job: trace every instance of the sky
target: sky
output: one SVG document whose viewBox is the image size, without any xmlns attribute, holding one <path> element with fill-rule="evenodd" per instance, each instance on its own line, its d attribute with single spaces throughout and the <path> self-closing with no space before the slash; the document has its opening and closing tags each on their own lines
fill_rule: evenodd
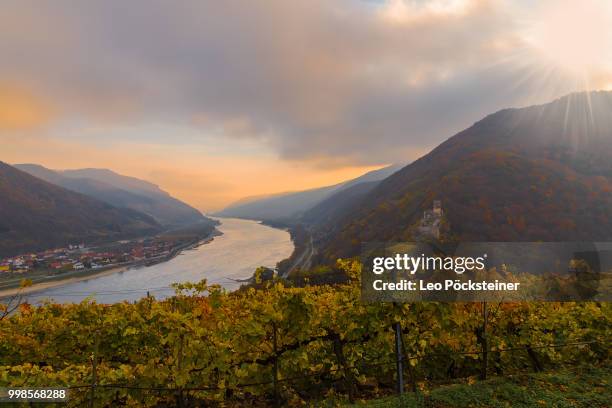
<svg viewBox="0 0 612 408">
<path fill-rule="evenodd" d="M 243 197 L 330 185 L 392 163 L 408 163 L 481 118 L 502 108 L 543 103 L 574 91 L 612 89 L 612 5 L 606 0 L 567 1 L 489 0 L 311 0 L 219 1 L 111 0 L 91 2 L 76 0 L 3 0 L 0 11 L 0 160 L 10 163 L 36 163 L 55 169 L 102 167 L 150 181 L 204 211 L 213 211 Z"/>
</svg>

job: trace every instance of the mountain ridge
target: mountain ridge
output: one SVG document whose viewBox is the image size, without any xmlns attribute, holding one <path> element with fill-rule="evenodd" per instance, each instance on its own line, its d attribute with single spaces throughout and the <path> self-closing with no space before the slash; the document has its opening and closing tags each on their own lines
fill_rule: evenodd
<svg viewBox="0 0 612 408">
<path fill-rule="evenodd" d="M 28 251 L 33 251 L 65 246 L 72 243 L 85 241 L 89 243 L 104 242 L 153 234 L 161 230 L 161 225 L 151 217 L 131 209 L 115 207 L 109 204 L 55 185 L 27 173 L 0 161 L 0 256 L 9 256 Z"/>
<path fill-rule="evenodd" d="M 441 200 L 455 239 L 501 241 L 510 240 L 612 240 L 612 117 L 612 92 L 570 94 L 549 103 L 522 108 L 504 109 L 489 115 L 448 139 L 430 152 L 382 181 L 355 205 L 352 212 L 336 216 L 330 223 L 331 227 L 318 230 L 317 239 L 322 259 L 331 262 L 338 257 L 358 255 L 362 242 L 375 241 L 409 241 L 415 239 L 415 230 L 424 210 L 431 208 L 433 200 Z"/>
<path fill-rule="evenodd" d="M 397 165 L 392 165 L 368 172 L 356 178 L 332 185 L 307 190 L 281 193 L 263 197 L 259 199 L 255 198 L 251 200 L 247 198 L 237 201 L 214 215 L 220 216 L 253 219 L 262 221 L 285 222 L 292 224 L 299 222 L 304 214 L 328 198 L 339 192 L 361 183 L 378 182 L 401 167 Z"/>
<path fill-rule="evenodd" d="M 207 220 L 200 211 L 173 197 L 153 183 L 133 177 L 121 175 L 108 169 L 97 169 L 53 170 L 37 164 L 16 164 L 15 167 L 28 173 L 51 183 L 105 202 L 117 207 L 128 208 L 150 215 L 163 225 L 168 226 L 184 225 Z"/>
</svg>

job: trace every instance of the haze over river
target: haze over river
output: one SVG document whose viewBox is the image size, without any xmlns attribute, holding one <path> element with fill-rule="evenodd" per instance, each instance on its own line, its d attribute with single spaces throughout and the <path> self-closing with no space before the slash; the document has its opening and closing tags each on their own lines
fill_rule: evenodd
<svg viewBox="0 0 612 408">
<path fill-rule="evenodd" d="M 145 296 L 147 292 L 159 299 L 172 295 L 174 291 L 168 285 L 177 282 L 197 282 L 205 278 L 211 283 L 217 283 L 228 289 L 236 289 L 241 284 L 230 280 L 249 278 L 258 266 L 276 267 L 276 263 L 290 256 L 294 247 L 288 232 L 263 225 L 255 221 L 225 218 L 221 218 L 221 225 L 217 227 L 223 234 L 214 238 L 212 242 L 183 252 L 171 260 L 151 266 L 134 268 L 129 270 L 43 290 L 27 295 L 28 300 L 33 303 L 38 303 L 44 299 L 50 298 L 59 303 L 78 302 L 89 297 L 100 303 L 113 303 L 125 300 L 133 301 Z"/>
</svg>

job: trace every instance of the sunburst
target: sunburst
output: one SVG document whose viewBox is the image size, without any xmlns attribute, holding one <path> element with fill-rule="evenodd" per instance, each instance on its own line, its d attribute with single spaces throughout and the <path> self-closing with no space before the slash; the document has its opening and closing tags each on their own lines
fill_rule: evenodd
<svg viewBox="0 0 612 408">
<path fill-rule="evenodd" d="M 612 79 L 612 24 L 612 2 L 601 0 L 585 0 L 581 1 L 561 0 L 543 2 L 537 9 L 531 11 L 524 21 L 523 37 L 527 45 L 536 57 L 540 65 L 548 67 L 564 76 L 576 78 L 582 82 L 584 87 L 592 87 L 605 88 Z"/>
</svg>

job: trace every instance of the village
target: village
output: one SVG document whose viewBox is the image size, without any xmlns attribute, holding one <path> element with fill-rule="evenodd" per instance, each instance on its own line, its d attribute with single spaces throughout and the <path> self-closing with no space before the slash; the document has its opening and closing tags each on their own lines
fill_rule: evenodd
<svg viewBox="0 0 612 408">
<path fill-rule="evenodd" d="M 59 274 L 67 272 L 105 269 L 117 266 L 139 263 L 147 264 L 165 260 L 178 250 L 192 243 L 194 240 L 147 238 L 130 241 L 121 241 L 104 246 L 96 247 L 86 247 L 84 243 L 72 244 L 64 248 L 51 249 L 40 252 L 24 254 L 0 260 L 0 278 L 18 275 L 25 277 L 30 274 L 44 272 L 54 274 Z"/>
</svg>

